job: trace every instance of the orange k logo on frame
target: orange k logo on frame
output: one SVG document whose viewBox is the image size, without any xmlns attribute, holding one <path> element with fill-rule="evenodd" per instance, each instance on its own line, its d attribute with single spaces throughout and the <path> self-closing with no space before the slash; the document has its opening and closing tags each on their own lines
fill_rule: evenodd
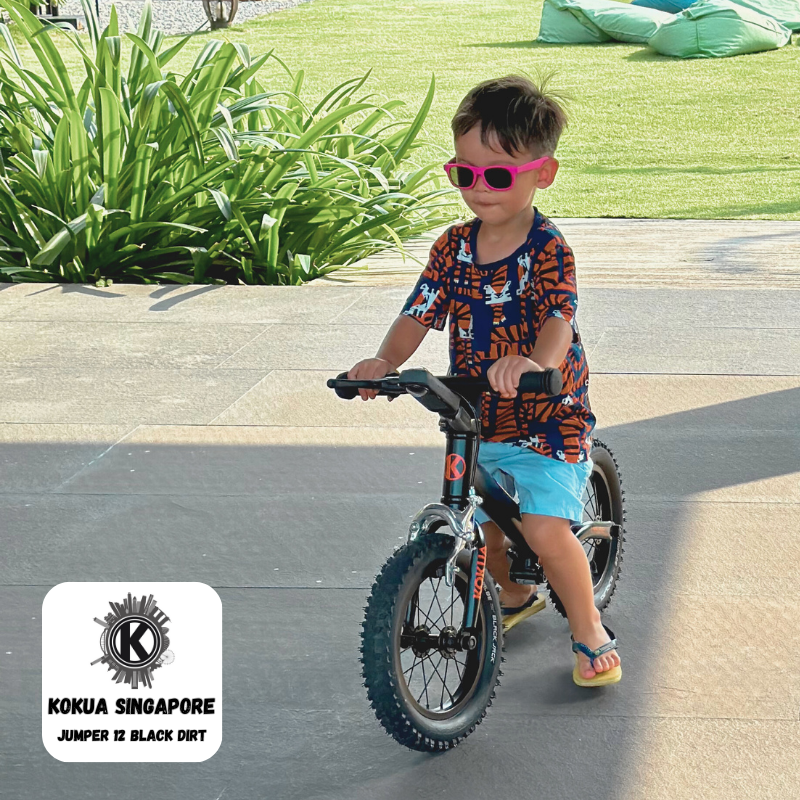
<svg viewBox="0 0 800 800">
<path fill-rule="evenodd" d="M 458 480 L 464 476 L 466 467 L 465 461 L 463 457 L 457 454 L 451 454 L 446 458 L 445 469 L 445 475 L 447 480 L 452 481 Z"/>
</svg>

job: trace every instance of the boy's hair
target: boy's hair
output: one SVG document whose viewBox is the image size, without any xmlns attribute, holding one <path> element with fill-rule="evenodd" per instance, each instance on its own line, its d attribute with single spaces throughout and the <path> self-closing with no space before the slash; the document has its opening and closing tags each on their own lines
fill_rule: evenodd
<svg viewBox="0 0 800 800">
<path fill-rule="evenodd" d="M 539 87 L 529 78 L 517 75 L 511 75 L 501 78 L 484 81 L 472 89 L 461 102 L 451 124 L 454 137 L 463 136 L 476 125 L 480 125 L 482 144 L 489 145 L 489 135 L 494 132 L 500 144 L 509 155 L 530 150 L 536 155 L 553 155 L 560 136 L 567 123 L 567 114 L 553 94 L 545 92 L 549 77 L 539 80 Z"/>
</svg>

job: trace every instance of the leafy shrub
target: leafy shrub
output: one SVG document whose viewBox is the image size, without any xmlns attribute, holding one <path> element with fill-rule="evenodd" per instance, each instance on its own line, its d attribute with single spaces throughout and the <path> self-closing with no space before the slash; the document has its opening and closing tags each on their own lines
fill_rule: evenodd
<svg viewBox="0 0 800 800">
<path fill-rule="evenodd" d="M 165 69 L 191 37 L 187 36 L 166 48 L 163 33 L 152 28 L 152 9 L 148 0 L 136 35 L 126 34 L 132 45 L 127 72 L 123 68 L 116 10 L 101 33 L 93 6 L 83 0 L 89 37 L 43 25 L 26 7 L 10 0 L 0 2 L 39 62 L 32 70 L 24 65 L 7 26 L 0 25 L 0 279 L 21 281 L 300 284 L 444 223 L 454 216 L 451 190 L 440 183 L 438 164 L 413 164 L 411 154 L 427 144 L 419 136 L 434 97 L 434 79 L 414 119 L 396 119 L 401 101 L 375 102 L 356 98 L 370 74 L 342 83 L 311 109 L 301 99 L 304 72 L 293 74 L 272 51 L 253 59 L 246 44 L 209 40 L 186 77 Z M 58 49 L 61 40 L 77 49 L 86 72 L 76 92 Z M 285 86 L 263 86 L 257 73 L 270 58 L 276 60 L 286 73 Z"/>
</svg>

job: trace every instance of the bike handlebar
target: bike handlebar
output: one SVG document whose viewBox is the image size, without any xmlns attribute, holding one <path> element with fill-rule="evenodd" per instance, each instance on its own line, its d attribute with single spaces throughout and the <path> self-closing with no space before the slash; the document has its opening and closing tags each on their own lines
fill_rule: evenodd
<svg viewBox="0 0 800 800">
<path fill-rule="evenodd" d="M 376 391 L 378 395 L 394 397 L 407 393 L 418 397 L 422 394 L 434 394 L 451 409 L 453 405 L 451 394 L 474 396 L 484 392 L 493 392 L 487 378 L 468 376 L 435 376 L 423 369 L 413 369 L 398 373 L 393 373 L 384 378 L 375 380 L 347 379 L 347 371 L 327 381 L 327 386 L 335 390 L 338 396 L 343 399 L 354 399 L 358 394 L 358 389 L 368 389 Z M 545 394 L 549 396 L 559 395 L 562 388 L 562 375 L 558 369 L 550 368 L 540 372 L 527 372 L 522 374 L 518 388 L 518 392 Z"/>
</svg>

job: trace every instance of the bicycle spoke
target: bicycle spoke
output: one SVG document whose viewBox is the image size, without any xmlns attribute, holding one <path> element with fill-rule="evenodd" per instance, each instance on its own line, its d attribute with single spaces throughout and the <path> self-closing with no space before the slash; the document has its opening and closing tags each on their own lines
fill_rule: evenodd
<svg viewBox="0 0 800 800">
<path fill-rule="evenodd" d="M 462 667 L 466 668 L 466 663 L 462 664 L 459 662 L 457 656 L 452 660 L 455 662 L 457 674 L 459 675 L 459 682 L 463 682 L 463 672 L 458 667 Z"/>
<path fill-rule="evenodd" d="M 450 624 L 452 628 L 454 624 L 453 621 L 453 609 L 455 602 L 461 598 L 459 594 L 456 594 L 456 596 L 448 607 L 445 611 L 445 615 L 450 610 Z"/>
<path fill-rule="evenodd" d="M 432 586 L 433 592 L 433 598 L 431 601 L 428 611 L 425 615 L 428 620 L 431 621 L 431 616 L 433 605 L 437 597 L 438 585 L 434 590 Z M 441 577 L 439 580 L 439 585 L 441 582 Z M 435 623 L 431 622 L 432 626 Z"/>
<path fill-rule="evenodd" d="M 408 669 L 403 671 L 403 675 L 410 671 L 413 673 L 414 668 L 426 660 L 430 659 L 431 655 L 427 653 L 424 657 L 420 657 L 415 655 L 415 659 L 413 665 Z M 410 683 L 412 675 L 410 675 L 406 683 Z"/>
<path fill-rule="evenodd" d="M 435 665 L 431 661 L 431 666 L 436 673 L 443 685 L 443 689 L 446 689 L 445 681 L 442 678 L 441 674 Z M 453 696 L 449 691 L 449 689 L 447 689 L 448 694 L 450 695 L 451 703 L 455 702 Z M 441 664 L 441 658 L 439 662 Z"/>
<path fill-rule="evenodd" d="M 590 489 L 587 489 L 587 500 L 584 506 L 584 510 L 589 516 L 591 520 L 597 519 L 598 510 L 596 501 L 597 497 L 596 492 L 593 485 L 590 480 L 589 485 Z"/>
<path fill-rule="evenodd" d="M 442 608 L 442 606 L 438 598 L 438 585 L 437 590 L 434 596 L 435 601 L 438 606 L 441 613 L 439 618 L 437 618 L 437 622 L 442 619 L 446 623 L 446 612 Z"/>
<path fill-rule="evenodd" d="M 426 680 L 425 675 L 424 662 L 422 662 L 423 681 L 424 679 L 425 681 L 422 691 L 417 699 L 417 703 L 421 703 L 423 693 L 425 694 L 427 702 L 426 708 L 430 708 L 430 701 L 428 693 L 428 686 L 433 676 L 431 673 L 431 678 Z"/>
<path fill-rule="evenodd" d="M 438 628 L 428 615 L 423 611 L 422 611 L 421 607 L 418 607 L 418 609 L 423 615 L 424 616 L 431 627 L 436 627 Z"/>
<path fill-rule="evenodd" d="M 446 683 L 447 673 L 449 665 L 449 661 L 447 661 L 445 665 L 445 673 L 443 682 L 443 686 L 440 701 L 440 707 L 444 707 L 443 701 L 444 697 L 444 692 L 446 688 Z M 450 694 L 451 704 L 453 699 L 448 688 L 448 694 Z"/>
</svg>

